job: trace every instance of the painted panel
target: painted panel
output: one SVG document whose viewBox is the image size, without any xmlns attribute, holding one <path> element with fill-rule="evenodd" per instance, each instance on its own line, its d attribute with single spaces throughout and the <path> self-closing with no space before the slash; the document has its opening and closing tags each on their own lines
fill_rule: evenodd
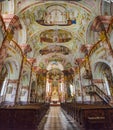
<svg viewBox="0 0 113 130">
<path fill-rule="evenodd" d="M 58 29 L 50 29 L 52 30 L 47 30 L 41 33 L 40 36 L 40 42 L 54 43 L 55 42 L 60 43 L 69 42 L 72 38 L 72 37 L 71 33 L 64 30 Z"/>
</svg>

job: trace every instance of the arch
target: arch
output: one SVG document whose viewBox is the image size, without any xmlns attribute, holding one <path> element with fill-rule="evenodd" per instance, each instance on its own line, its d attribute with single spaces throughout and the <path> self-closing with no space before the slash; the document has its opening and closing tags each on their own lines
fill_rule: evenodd
<svg viewBox="0 0 113 130">
<path fill-rule="evenodd" d="M 95 65 L 95 69 L 94 73 L 99 76 L 96 76 L 96 79 L 100 81 L 99 82 L 95 82 L 95 84 L 99 85 L 97 86 L 100 87 L 102 90 L 103 91 L 107 94 L 109 95 L 113 95 L 113 75 L 112 74 L 111 67 L 109 66 L 110 65 L 106 63 L 108 62 L 104 62 L 98 61 L 100 62 L 96 62 Z"/>
<path fill-rule="evenodd" d="M 92 26 L 94 20 L 90 21 L 90 22 L 87 29 L 86 34 L 86 43 L 90 44 L 93 43 L 94 43 L 95 39 L 95 33 L 91 30 L 91 26 Z"/>
<path fill-rule="evenodd" d="M 25 72 L 23 76 L 22 74 L 21 80 L 20 83 L 21 81 L 21 86 L 18 87 L 20 87 L 19 90 L 20 95 L 19 96 L 19 101 L 25 103 L 27 103 L 29 94 L 29 86 L 30 88 L 29 84 L 30 80 L 29 77 L 30 79 L 30 74 L 27 72 Z"/>
<path fill-rule="evenodd" d="M 30 102 L 35 102 L 36 94 L 36 81 L 32 81 L 31 85 L 30 98 Z"/>
<path fill-rule="evenodd" d="M 6 60 L 5 61 L 4 66 L 5 66 L 7 70 L 7 74 L 4 79 L 4 82 L 2 87 L 2 91 L 3 97 L 5 94 L 4 103 L 5 101 L 7 105 L 8 102 L 14 104 L 16 93 L 18 81 L 20 72 L 20 67 L 19 63 L 14 59 L 10 58 Z"/>
<path fill-rule="evenodd" d="M 6 78 L 8 74 L 8 71 L 6 67 L 7 66 L 3 66 L 0 74 L 0 95 L 3 95 L 1 94 L 2 92 L 3 86 L 5 79 Z"/>
<path fill-rule="evenodd" d="M 31 71 L 31 66 L 28 61 L 24 60 L 22 71 L 22 73 L 19 87 L 19 95 L 18 93 L 19 98 L 18 96 L 20 102 L 23 103 L 27 103 L 28 101 L 29 95 L 30 85 Z"/>
<path fill-rule="evenodd" d="M 9 77 L 9 80 L 11 78 L 11 79 L 18 79 L 19 78 L 20 66 L 21 66 L 21 63 L 19 63 L 17 60 L 11 57 L 11 58 L 9 58 L 5 60 L 4 64 L 6 67 L 8 71 L 8 77 Z M 17 72 L 15 73 L 15 72 Z M 16 74 L 16 75 L 15 75 Z"/>
<path fill-rule="evenodd" d="M 51 62 L 50 61 L 46 68 L 48 71 L 54 69 L 58 69 L 62 71 L 63 69 L 64 71 L 64 67 L 63 66 L 60 62 L 54 61 Z"/>
<path fill-rule="evenodd" d="M 113 70 L 110 68 L 112 68 L 108 61 L 102 60 L 103 59 L 99 59 L 93 64 L 92 69 L 94 79 L 96 76 L 95 75 L 96 71 L 96 67 L 99 67 L 97 65 L 99 64 L 97 63 L 105 64 L 107 67 L 108 65 L 111 70 L 111 74 L 113 75 Z"/>
<path fill-rule="evenodd" d="M 26 26 L 23 20 L 21 19 L 20 18 L 20 22 L 22 26 L 22 29 L 18 31 L 18 44 L 21 44 L 24 43 L 22 44 L 26 43 L 27 40 L 26 35 Z"/>
</svg>

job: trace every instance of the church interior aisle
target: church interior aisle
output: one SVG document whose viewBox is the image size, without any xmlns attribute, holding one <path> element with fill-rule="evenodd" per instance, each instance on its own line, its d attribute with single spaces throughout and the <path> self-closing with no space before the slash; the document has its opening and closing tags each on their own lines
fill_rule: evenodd
<svg viewBox="0 0 113 130">
<path fill-rule="evenodd" d="M 77 128 L 77 126 L 74 121 L 64 114 L 64 112 L 63 112 L 61 107 L 59 106 L 51 106 L 48 112 L 42 120 L 39 126 L 38 130 L 79 130 L 81 129 Z"/>
</svg>

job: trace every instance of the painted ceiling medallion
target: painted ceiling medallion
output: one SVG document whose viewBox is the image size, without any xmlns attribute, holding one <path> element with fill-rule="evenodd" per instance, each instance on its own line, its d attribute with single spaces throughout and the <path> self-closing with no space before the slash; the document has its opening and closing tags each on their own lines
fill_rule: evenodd
<svg viewBox="0 0 113 130">
<path fill-rule="evenodd" d="M 39 52 L 41 55 L 45 55 L 51 53 L 60 53 L 66 55 L 67 55 L 71 52 L 70 51 L 67 47 L 63 46 L 55 45 L 51 45 L 49 46 L 48 46 L 39 51 Z"/>
<path fill-rule="evenodd" d="M 48 7 L 45 8 L 47 9 L 41 10 L 43 9 L 38 9 L 36 13 L 35 12 L 35 16 L 38 16 L 36 17 L 35 18 L 36 22 L 39 24 L 47 26 L 47 25 L 51 26 L 56 25 L 66 26 L 74 24 L 76 24 L 76 18 L 74 17 L 75 16 L 71 17 L 71 13 L 68 11 L 67 11 L 65 7 L 58 5 L 52 5 Z"/>
<path fill-rule="evenodd" d="M 70 32 L 64 30 L 58 29 L 49 29 L 51 30 L 47 30 L 41 33 L 40 36 L 40 42 L 55 43 L 62 43 L 69 42 L 72 38 L 72 36 Z"/>
<path fill-rule="evenodd" d="M 59 62 L 63 62 L 65 60 L 61 57 L 62 56 L 54 55 L 48 59 L 48 62 L 55 61 Z"/>
</svg>

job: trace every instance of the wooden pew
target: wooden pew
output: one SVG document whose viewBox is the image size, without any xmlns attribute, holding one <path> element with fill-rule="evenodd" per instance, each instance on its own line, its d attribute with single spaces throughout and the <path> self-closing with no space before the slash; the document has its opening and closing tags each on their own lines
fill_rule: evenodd
<svg viewBox="0 0 113 130">
<path fill-rule="evenodd" d="M 0 108 L 0 130 L 35 130 L 43 117 L 46 113 L 49 107 L 49 105 L 45 104 L 41 105 L 37 104 L 39 105 L 34 104 L 36 105 L 31 104 L 33 105 L 25 105 L 12 107 L 4 108 Z"/>
<path fill-rule="evenodd" d="M 93 109 L 104 108 L 110 108 L 110 106 L 108 105 L 104 105 L 90 104 L 76 104 L 76 109 L 75 107 L 76 111 L 76 114 L 75 112 L 76 116 L 76 120 L 79 121 L 80 125 L 81 123 L 81 113 L 82 109 L 91 109 L 95 108 Z"/>
<path fill-rule="evenodd" d="M 109 108 L 108 110 L 107 108 L 105 112 L 106 116 L 106 120 L 107 118 L 106 122 L 108 126 L 108 130 L 113 130 L 113 108 Z"/>
<path fill-rule="evenodd" d="M 79 121 L 81 125 L 82 124 L 83 127 L 84 125 L 85 129 L 95 128 L 93 127 L 97 128 L 100 127 L 104 129 L 105 128 L 107 128 L 106 120 L 105 109 L 107 108 L 101 108 L 93 107 L 95 108 L 91 107 L 93 108 L 81 108 L 80 113 Z"/>
<path fill-rule="evenodd" d="M 68 114 L 72 115 L 72 111 L 74 115 L 74 119 L 76 119 L 81 126 L 82 127 L 86 130 L 90 129 L 93 130 L 97 130 L 95 129 L 102 130 L 113 130 L 113 108 L 111 108 L 111 106 L 103 104 L 87 104 L 77 103 L 73 104 L 75 103 L 69 104 L 71 103 L 67 104 L 68 103 L 64 104 L 63 103 L 62 108 L 63 108 L 68 111 Z M 67 108 L 64 108 L 65 107 Z"/>
</svg>

